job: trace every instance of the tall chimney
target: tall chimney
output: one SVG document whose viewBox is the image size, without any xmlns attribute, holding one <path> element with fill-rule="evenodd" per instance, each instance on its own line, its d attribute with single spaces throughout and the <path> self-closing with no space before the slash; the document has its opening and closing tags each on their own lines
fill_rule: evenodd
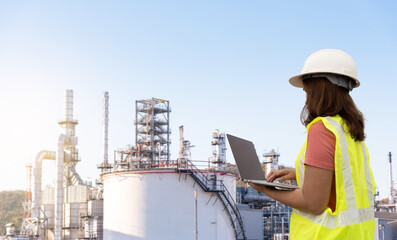
<svg viewBox="0 0 397 240">
<path fill-rule="evenodd" d="M 64 97 L 64 116 L 63 121 L 65 122 L 64 125 L 64 134 L 67 136 L 72 136 L 73 134 L 73 129 L 69 124 L 65 124 L 74 121 L 73 116 L 73 90 L 65 90 Z"/>
<path fill-rule="evenodd" d="M 65 138 L 65 134 L 60 134 L 58 140 L 57 150 L 56 155 L 56 171 L 55 198 L 54 231 L 54 240 L 62 240 L 63 238 L 62 234 L 63 224 L 63 215 L 64 193 L 64 180 L 63 182 L 64 174 L 64 156 Z"/>
<path fill-rule="evenodd" d="M 102 121 L 103 127 L 103 140 L 104 148 L 103 159 L 103 163 L 105 167 L 108 165 L 108 134 L 109 116 L 108 118 L 109 112 L 108 108 L 109 106 L 109 95 L 107 91 L 106 90 L 103 94 L 103 123 Z"/>
<path fill-rule="evenodd" d="M 390 204 L 394 204 L 395 203 L 393 195 L 393 186 L 392 169 L 392 155 L 390 151 L 388 155 L 389 161 L 389 196 Z"/>
<path fill-rule="evenodd" d="M 179 127 L 180 136 L 179 141 L 179 157 L 182 161 L 183 157 L 183 144 L 184 140 L 183 135 L 183 125 Z"/>
</svg>

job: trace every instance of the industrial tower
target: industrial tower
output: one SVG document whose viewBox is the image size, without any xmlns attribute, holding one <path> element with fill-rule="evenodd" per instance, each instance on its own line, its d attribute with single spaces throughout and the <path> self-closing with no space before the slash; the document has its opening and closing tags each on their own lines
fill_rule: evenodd
<svg viewBox="0 0 397 240">
<path fill-rule="evenodd" d="M 136 145 L 140 152 L 140 161 L 147 162 L 152 166 L 154 166 L 162 161 L 168 162 L 170 159 L 170 153 L 169 149 L 170 141 L 170 135 L 169 118 L 171 110 L 169 105 L 169 101 L 155 98 L 136 101 L 136 112 L 135 127 Z"/>
<path fill-rule="evenodd" d="M 263 161 L 263 164 L 265 164 L 265 176 L 266 176 L 273 170 L 277 170 L 279 169 L 279 165 L 278 165 L 280 154 L 273 149 L 271 149 L 270 152 L 266 153 L 263 153 L 263 157 L 267 158 L 265 159 L 267 160 Z"/>
<path fill-rule="evenodd" d="M 212 137 L 213 139 L 211 143 L 213 148 L 212 165 L 213 168 L 219 171 L 225 171 L 226 161 L 226 137 L 224 132 L 222 133 L 221 134 L 217 128 L 215 132 L 213 132 Z"/>
<path fill-rule="evenodd" d="M 64 104 L 63 119 L 57 122 L 62 128 L 62 132 L 58 138 L 56 151 L 43 150 L 38 153 L 32 165 L 31 200 L 29 194 L 25 205 L 25 216 L 22 228 L 25 235 L 28 235 L 30 239 L 47 240 L 73 240 L 90 236 L 92 240 L 93 235 L 97 240 L 102 239 L 102 212 L 96 210 L 102 208 L 102 200 L 96 198 L 97 189 L 89 184 L 85 183 L 76 171 L 76 166 L 80 159 L 78 155 L 77 144 L 77 137 L 75 133 L 75 128 L 78 122 L 73 116 L 73 90 L 66 90 L 64 97 Z M 43 160 L 48 160 L 55 161 L 56 174 L 54 186 L 48 185 L 42 190 L 42 175 L 43 171 L 42 164 Z"/>
<path fill-rule="evenodd" d="M 80 160 L 78 153 L 78 149 L 76 148 L 77 142 L 77 138 L 75 134 L 75 128 L 79 121 L 73 117 L 73 90 L 66 90 L 64 97 L 64 116 L 62 120 L 58 121 L 58 123 L 63 129 L 64 135 L 68 137 L 68 140 L 64 146 L 65 153 L 64 164 L 64 181 L 66 181 L 66 186 L 80 185 L 84 185 L 83 181 L 76 171 L 75 168 L 77 164 Z"/>
</svg>

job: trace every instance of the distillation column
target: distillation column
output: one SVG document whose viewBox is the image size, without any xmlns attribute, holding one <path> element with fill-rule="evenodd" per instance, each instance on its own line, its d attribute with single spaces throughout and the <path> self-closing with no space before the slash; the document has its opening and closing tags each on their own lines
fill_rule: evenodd
<svg viewBox="0 0 397 240">
<path fill-rule="evenodd" d="M 63 184 L 64 158 L 64 149 L 65 135 L 60 133 L 58 141 L 58 145 L 56 159 L 56 180 L 55 189 L 56 187 L 55 194 L 55 213 L 54 236 L 55 240 L 62 240 L 63 217 L 63 203 L 64 193 L 63 195 L 64 188 Z"/>
<path fill-rule="evenodd" d="M 388 157 L 389 177 L 389 198 L 390 204 L 394 204 L 395 203 L 394 198 L 393 184 L 392 171 L 392 156 L 391 152 L 389 152 Z"/>
<path fill-rule="evenodd" d="M 273 148 L 270 152 L 262 154 L 264 155 L 262 156 L 266 158 L 265 162 L 264 160 L 265 168 L 265 176 L 267 176 L 270 172 L 270 171 L 274 170 L 278 170 L 279 168 L 278 164 L 280 155 L 281 154 L 277 153 Z"/>
<path fill-rule="evenodd" d="M 184 140 L 183 133 L 183 126 L 180 126 L 179 129 L 180 134 L 179 143 L 179 159 L 181 159 L 182 161 L 183 157 L 183 144 Z"/>
<path fill-rule="evenodd" d="M 75 128 L 78 123 L 78 121 L 73 118 L 73 90 L 65 90 L 64 100 L 63 119 L 57 123 L 63 128 L 63 133 L 59 135 L 57 152 L 56 157 L 56 175 L 55 198 L 54 234 L 55 240 L 63 238 L 63 222 L 64 214 L 63 210 L 64 206 L 64 199 L 68 200 L 68 186 L 77 185 L 84 185 L 83 181 L 75 170 L 76 165 L 79 160 L 78 151 L 76 148 L 77 142 L 77 138 L 75 135 Z M 63 195 L 65 190 L 66 196 Z"/>
<path fill-rule="evenodd" d="M 224 171 L 225 170 L 226 158 L 226 142 L 225 133 L 220 133 L 217 129 L 215 133 L 214 131 L 212 136 L 213 138 L 212 143 L 213 149 L 213 153 L 212 162 L 214 168 L 220 171 Z"/>
<path fill-rule="evenodd" d="M 63 133 L 65 137 L 65 142 L 64 147 L 65 153 L 64 162 L 64 175 L 66 182 L 66 186 L 79 185 L 84 185 L 83 181 L 76 171 L 75 168 L 77 164 L 80 160 L 79 161 L 78 151 L 76 147 L 78 140 L 77 136 L 75 136 L 75 128 L 78 122 L 75 118 L 74 120 L 73 111 L 73 90 L 65 90 L 64 101 L 64 114 L 63 119 L 57 123 L 63 128 Z"/>
<path fill-rule="evenodd" d="M 184 140 L 184 130 L 183 126 L 180 126 L 179 129 L 180 134 L 179 143 L 179 163 L 181 164 L 185 164 L 186 162 L 186 160 L 191 160 L 191 148 L 195 147 L 195 146 L 190 144 L 192 143 L 188 140 Z"/>
<path fill-rule="evenodd" d="M 104 146 L 103 163 L 106 168 L 108 165 L 108 136 L 109 114 L 109 109 L 108 111 L 109 103 L 109 96 L 108 92 L 104 92 L 103 99 L 103 142 Z"/>
</svg>

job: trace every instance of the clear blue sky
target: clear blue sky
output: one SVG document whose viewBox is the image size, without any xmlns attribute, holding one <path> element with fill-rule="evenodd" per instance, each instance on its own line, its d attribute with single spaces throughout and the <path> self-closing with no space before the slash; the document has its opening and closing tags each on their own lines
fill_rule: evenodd
<svg viewBox="0 0 397 240">
<path fill-rule="evenodd" d="M 300 124 L 299 115 L 304 102 L 304 92 L 289 85 L 288 78 L 299 73 L 307 56 L 320 49 L 333 48 L 344 50 L 356 60 L 361 87 L 351 93 L 366 118 L 367 144 L 370 152 L 373 171 L 382 197 L 387 197 L 387 152 L 392 151 L 397 157 L 397 144 L 395 127 L 397 94 L 397 28 L 396 3 L 391 1 L 261 1 L 21 1 L 8 0 L 0 2 L 0 190 L 25 188 L 25 162 L 33 160 L 37 152 L 43 149 L 54 150 L 60 129 L 56 121 L 62 117 L 63 90 L 73 88 L 75 97 L 75 114 L 79 120 L 77 131 L 81 160 L 77 169 L 84 179 L 98 177 L 96 165 L 102 158 L 101 96 L 104 89 L 110 93 L 110 151 L 134 143 L 134 128 L 135 100 L 154 97 L 170 100 L 172 111 L 171 115 L 172 139 L 171 158 L 178 158 L 178 126 L 185 125 L 185 137 L 196 146 L 192 151 L 193 159 L 207 160 L 211 153 L 211 133 L 216 128 L 254 141 L 259 155 L 273 148 L 279 149 L 281 163 L 292 166 L 305 137 L 305 128 Z M 227 161 L 234 162 L 229 149 Z M 397 163 L 393 169 L 397 178 Z"/>
</svg>

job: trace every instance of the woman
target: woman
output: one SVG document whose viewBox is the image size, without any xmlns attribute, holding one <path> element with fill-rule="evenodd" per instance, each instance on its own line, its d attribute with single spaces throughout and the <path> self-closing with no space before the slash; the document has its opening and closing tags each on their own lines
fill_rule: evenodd
<svg viewBox="0 0 397 240">
<path fill-rule="evenodd" d="M 307 139 L 300 152 L 295 164 L 296 170 L 286 169 L 270 172 L 267 177 L 268 181 L 296 180 L 300 188 L 292 191 L 281 191 L 260 185 L 250 184 L 257 190 L 278 201 L 294 208 L 290 222 L 290 238 L 294 240 L 305 239 L 374 239 L 374 200 L 375 184 L 372 172 L 369 165 L 369 155 L 365 144 L 364 121 L 363 116 L 348 93 L 360 84 L 357 78 L 356 66 L 353 59 L 343 51 L 332 49 L 325 49 L 314 53 L 308 57 L 303 68 L 302 73 L 290 79 L 292 86 L 303 88 L 306 93 L 306 102 L 301 114 L 301 121 L 307 128 Z"/>
</svg>

